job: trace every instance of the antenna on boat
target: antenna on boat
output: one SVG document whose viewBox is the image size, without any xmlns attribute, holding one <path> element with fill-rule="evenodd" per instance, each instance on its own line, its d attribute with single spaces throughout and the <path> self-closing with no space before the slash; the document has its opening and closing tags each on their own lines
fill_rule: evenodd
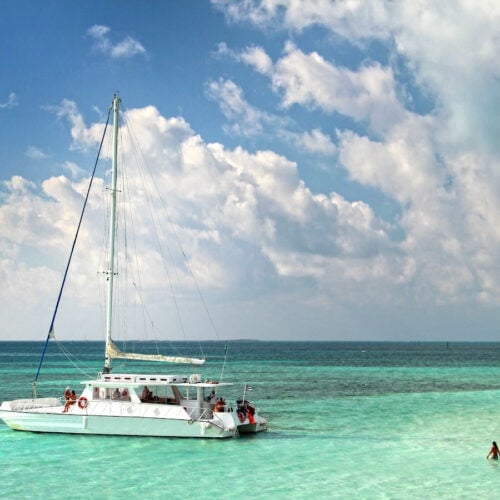
<svg viewBox="0 0 500 500">
<path fill-rule="evenodd" d="M 110 218 L 109 257 L 108 269 L 107 273 L 108 277 L 107 307 L 106 318 L 106 336 L 105 365 L 102 373 L 109 373 L 111 369 L 111 357 L 109 352 L 112 342 L 111 338 L 112 328 L 112 318 L 113 292 L 115 272 L 115 254 L 116 222 L 116 204 L 117 182 L 117 157 L 118 145 L 119 111 L 121 100 L 119 96 L 115 93 L 112 100 L 113 120 L 113 145 L 112 168 L 112 179 L 111 194 L 112 198 Z"/>
</svg>

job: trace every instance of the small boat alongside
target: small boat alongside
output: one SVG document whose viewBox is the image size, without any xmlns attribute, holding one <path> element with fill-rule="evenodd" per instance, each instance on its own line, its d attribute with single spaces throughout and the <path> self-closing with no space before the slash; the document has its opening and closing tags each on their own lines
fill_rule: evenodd
<svg viewBox="0 0 500 500">
<path fill-rule="evenodd" d="M 0 407 L 0 418 L 13 430 L 49 433 L 62 433 L 94 435 L 174 437 L 193 438 L 230 438 L 246 433 L 255 433 L 267 430 L 267 420 L 262 417 L 254 404 L 246 399 L 248 385 L 243 386 L 243 397 L 232 404 L 225 401 L 223 391 L 233 384 L 222 381 L 222 376 L 217 380 L 203 378 L 199 369 L 205 362 L 204 357 L 190 357 L 139 353 L 122 351 L 113 340 L 115 328 L 113 310 L 115 295 L 116 259 L 117 205 L 118 135 L 121 98 L 114 96 L 110 110 L 113 119 L 111 208 L 109 218 L 109 231 L 106 308 L 106 325 L 104 353 L 104 368 L 95 378 L 81 381 L 82 389 L 74 392 L 68 387 L 64 397 L 37 397 L 37 385 L 48 344 L 54 337 L 54 327 L 61 298 L 71 262 L 71 257 L 78 235 L 77 231 L 33 385 L 33 394 L 31 398 L 17 399 L 3 402 Z M 190 366 L 188 373 L 179 375 L 164 373 L 114 373 L 112 364 L 114 359 L 121 359 L 149 364 L 156 362 Z M 86 199 L 78 227 L 79 228 L 85 211 Z"/>
</svg>

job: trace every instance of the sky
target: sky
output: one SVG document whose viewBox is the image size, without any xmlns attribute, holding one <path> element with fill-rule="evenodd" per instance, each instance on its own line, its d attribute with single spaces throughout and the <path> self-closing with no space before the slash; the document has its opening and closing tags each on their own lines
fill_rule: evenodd
<svg viewBox="0 0 500 500">
<path fill-rule="evenodd" d="M 118 91 L 126 111 L 137 120 L 137 134 L 148 162 L 169 181 L 169 209 L 180 234 L 187 237 L 186 250 L 221 338 L 285 340 L 500 341 L 500 140 L 500 59 L 500 3 L 495 0 L 400 0 L 214 0 L 126 1 L 17 0 L 0 2 L 0 279 L 0 340 L 44 340 L 78 218 L 78 211 L 96 154 L 102 128 L 113 94 Z M 60 327 L 62 338 L 71 338 L 82 318 L 76 312 L 79 300 L 75 298 L 73 319 Z M 90 325 L 80 338 L 102 339 L 100 329 Z"/>
</svg>

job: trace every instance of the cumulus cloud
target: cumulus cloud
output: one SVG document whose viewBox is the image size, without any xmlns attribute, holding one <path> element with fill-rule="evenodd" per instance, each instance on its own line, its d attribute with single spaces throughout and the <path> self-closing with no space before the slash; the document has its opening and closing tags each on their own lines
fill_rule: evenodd
<svg viewBox="0 0 500 500">
<path fill-rule="evenodd" d="M 111 40 L 111 31 L 109 27 L 101 25 L 95 25 L 87 30 L 87 34 L 93 41 L 93 49 L 113 59 L 123 59 L 146 54 L 146 50 L 142 44 L 137 40 L 130 36 L 127 36 L 120 41 L 113 43 Z"/>
<path fill-rule="evenodd" d="M 342 261 L 377 261 L 382 253 L 397 255 L 397 249 L 388 234 L 389 226 L 378 218 L 366 203 L 348 201 L 338 194 L 320 195 L 312 193 L 300 178 L 296 163 L 268 149 L 252 153 L 241 148 L 229 149 L 218 143 L 205 143 L 182 118 L 164 118 L 155 107 L 149 106 L 127 111 L 128 126 L 124 131 L 124 143 L 133 137 L 140 142 L 145 161 L 155 174 L 154 186 L 146 189 L 139 175 L 126 174 L 135 194 L 132 200 L 136 226 L 144 236 L 155 234 L 154 226 L 143 219 L 147 200 L 156 189 L 164 195 L 176 234 L 182 241 L 191 265 L 204 288 L 220 289 L 231 295 L 243 288 L 247 294 L 263 289 L 280 279 L 313 280 L 327 289 L 332 280 L 340 281 L 348 268 L 338 269 Z M 4 184 L 4 203 L 0 209 L 0 219 L 3 229 L 0 245 L 17 257 L 18 265 L 29 266 L 28 255 L 36 252 L 43 263 L 56 275 L 72 237 L 88 179 L 73 180 L 61 175 L 47 179 L 39 187 L 18 176 Z M 97 208 L 105 203 L 107 182 L 102 178 L 96 179 L 98 196 L 90 205 L 90 220 L 93 230 L 86 226 L 82 235 L 86 249 L 98 248 L 102 232 L 98 227 Z M 142 236 L 136 243 L 141 262 L 149 267 L 144 284 L 152 291 L 164 283 L 157 270 L 161 268 L 160 256 Z M 64 108 L 70 110 L 71 131 L 77 123 L 79 134 L 72 133 L 76 146 L 87 146 L 95 128 L 102 128 L 102 124 L 86 125 L 75 104 L 66 102 Z M 83 261 L 76 267 L 82 271 L 92 266 L 99 270 L 99 252 L 86 250 Z M 175 282 L 180 286 L 186 285 L 186 270 L 179 261 Z M 88 302 L 96 300 L 97 296 L 89 296 L 87 280 L 75 284 Z M 164 217 L 158 227 L 170 226 Z M 2 264 L 8 268 L 10 259 L 4 259 Z M 242 266 L 242 259 L 253 264 Z M 161 214 L 163 206 L 156 205 Z"/>
<path fill-rule="evenodd" d="M 284 55 L 275 65 L 275 70 L 272 75 L 273 87 L 282 94 L 282 105 L 287 108 L 294 105 L 316 108 L 329 112 L 337 112 L 361 121 L 367 121 L 374 129 L 386 129 L 393 121 L 399 121 L 404 112 L 395 92 L 395 83 L 391 69 L 382 67 L 377 62 L 363 67 L 355 71 L 338 67 L 328 62 L 316 52 L 306 54 L 291 44 L 287 44 Z"/>
<path fill-rule="evenodd" d="M 480 7 L 466 0 L 453 3 L 373 0 L 347 2 L 284 0 L 212 0 L 230 20 L 293 35 L 272 58 L 263 45 L 235 49 L 221 42 L 215 55 L 232 59 L 256 72 L 258 80 L 267 82 L 277 107 L 263 109 L 246 97 L 250 93 L 236 77 L 213 79 L 205 86 L 206 96 L 217 103 L 227 122 L 226 131 L 244 138 L 262 136 L 285 139 L 301 153 L 331 163 L 336 179 L 340 170 L 347 183 L 317 193 L 304 180 L 299 161 L 275 148 L 227 147 L 219 143 L 208 143 L 181 117 L 164 117 L 154 105 L 128 111 L 132 126 L 126 133 L 139 142 L 147 163 L 156 174 L 156 186 L 168 199 L 171 224 L 184 242 L 189 261 L 204 285 L 233 298 L 244 289 L 248 295 L 279 289 L 283 297 L 295 296 L 301 303 L 308 301 L 330 307 L 334 303 L 384 305 L 422 303 L 496 302 L 500 296 L 500 230 L 497 221 L 500 205 L 500 159 L 497 142 L 500 131 L 492 106 L 498 99 L 498 2 L 486 0 Z M 60 257 L 63 240 L 70 238 L 69 219 L 75 217 L 85 189 L 78 166 L 68 164 L 69 175 L 46 179 L 39 187 L 18 176 L 3 184 L 0 222 L 5 230 L 0 238 L 1 268 L 7 274 L 17 260 L 20 276 L 28 276 L 30 258 L 35 254 L 41 264 L 33 269 L 55 269 L 51 260 Z M 75 103 L 65 100 L 54 111 L 69 124 L 75 150 L 95 147 L 102 133 L 103 121 L 87 125 Z M 364 57 L 336 63 L 334 49 L 323 52 L 320 43 L 303 49 L 301 36 L 317 28 L 359 52 L 368 47 Z M 88 30 L 96 49 L 113 57 L 144 53 L 129 40 L 113 45 L 110 28 L 97 25 Z M 158 284 L 159 255 L 141 238 L 140 255 L 149 268 L 147 285 L 154 289 Z M 140 217 L 145 211 L 147 193 L 139 178 L 131 177 L 137 193 L 133 206 Z M 184 285 L 188 275 L 179 260 L 177 282 Z M 390 217 L 380 209 L 379 199 L 392 205 Z M 151 235 L 154 227 L 141 220 L 143 235 Z M 100 179 L 103 201 L 106 182 Z"/>
<path fill-rule="evenodd" d="M 212 0 L 232 22 L 251 23 L 264 30 L 290 30 L 299 35 L 320 26 L 354 46 L 367 47 L 373 42 L 382 44 L 391 56 L 386 63 L 368 58 L 355 66 L 345 67 L 325 58 L 319 51 L 305 52 L 298 47 L 300 38 L 286 44 L 282 56 L 271 62 L 253 47 L 234 53 L 226 47 L 226 53 L 267 77 L 285 109 L 300 108 L 307 112 L 344 115 L 353 121 L 353 126 L 338 130 L 331 152 L 337 154 L 339 164 L 353 181 L 393 200 L 399 208 L 393 252 L 384 252 L 375 260 L 358 261 L 347 258 L 336 262 L 311 259 L 310 266 L 333 270 L 335 275 L 376 284 L 378 278 L 391 283 L 414 300 L 454 301 L 472 297 L 479 301 L 495 300 L 499 290 L 500 276 L 495 266 L 500 242 L 494 215 L 499 208 L 498 139 L 500 128 L 490 105 L 498 100 L 498 24 L 500 9 L 497 2 L 489 1 L 480 7 L 465 0 L 453 4 L 426 2 L 372 0 L 365 2 L 347 2 L 278 0 L 239 2 L 231 0 Z M 301 145 L 312 144 L 322 135 L 303 132 Z M 428 100 L 424 108 L 413 102 L 412 111 L 405 106 L 413 97 Z M 298 262 L 290 253 L 283 268 L 288 273 Z M 261 70 L 255 61 L 267 61 Z M 403 75 L 410 75 L 412 84 Z"/>
</svg>

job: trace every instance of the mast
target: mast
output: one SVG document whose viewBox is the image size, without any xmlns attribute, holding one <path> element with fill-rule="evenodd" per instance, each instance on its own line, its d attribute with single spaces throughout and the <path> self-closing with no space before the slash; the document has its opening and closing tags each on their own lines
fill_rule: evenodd
<svg viewBox="0 0 500 500">
<path fill-rule="evenodd" d="M 116 227 L 116 204 L 117 182 L 117 163 L 118 141 L 119 117 L 119 110 L 121 99 L 115 94 L 112 101 L 113 117 L 113 145 L 112 168 L 112 181 L 111 192 L 112 200 L 109 227 L 110 228 L 109 243 L 109 259 L 107 275 L 108 284 L 107 297 L 106 322 L 106 340 L 104 373 L 109 373 L 111 369 L 111 358 L 109 355 L 109 350 L 112 343 L 111 335 L 112 331 L 113 297 L 113 292 L 115 272 L 115 249 Z"/>
<path fill-rule="evenodd" d="M 111 191 L 112 201 L 109 225 L 110 230 L 109 243 L 109 261 L 107 273 L 108 286 L 107 295 L 106 320 L 106 333 L 105 360 L 103 373 L 110 373 L 111 369 L 112 359 L 116 358 L 125 359 L 131 359 L 147 361 L 154 361 L 200 365 L 205 362 L 205 358 L 197 358 L 173 356 L 165 356 L 161 354 L 150 354 L 126 353 L 119 350 L 112 340 L 113 298 L 114 279 L 116 274 L 115 269 L 116 213 L 117 177 L 118 161 L 117 163 L 118 145 L 119 115 L 121 100 L 115 93 L 112 101 L 113 119 L 113 145 L 112 168 L 112 182 Z"/>
</svg>

